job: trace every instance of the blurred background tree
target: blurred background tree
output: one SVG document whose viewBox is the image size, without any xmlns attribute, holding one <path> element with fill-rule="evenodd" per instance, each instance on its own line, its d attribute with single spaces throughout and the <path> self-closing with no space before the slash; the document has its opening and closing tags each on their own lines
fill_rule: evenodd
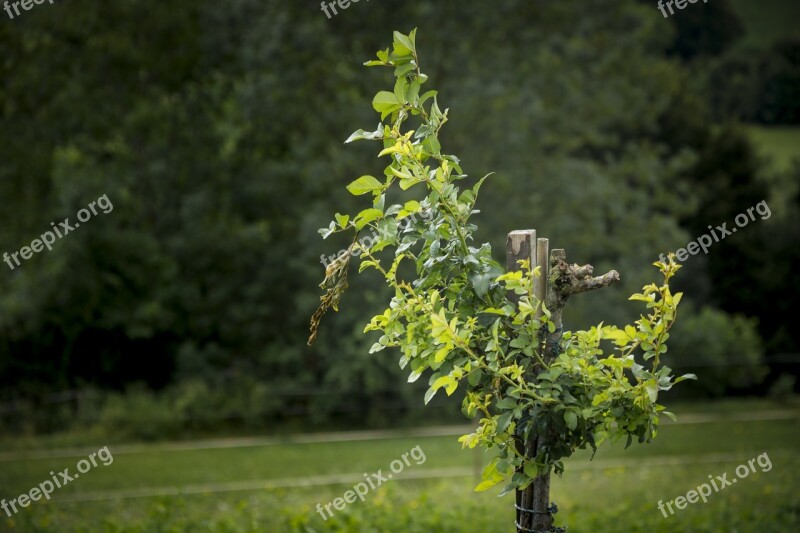
<svg viewBox="0 0 800 533">
<path fill-rule="evenodd" d="M 365 105 L 381 82 L 379 73 L 364 75 L 362 67 L 399 19 L 418 27 L 423 60 L 453 118 L 443 140 L 473 177 L 494 171 L 481 196 L 480 235 L 501 257 L 507 231 L 530 227 L 604 271 L 617 267 L 624 281 L 604 295 L 574 302 L 566 319 L 572 329 L 590 326 L 602 316 L 628 321 L 637 308 L 623 299 L 644 283 L 659 253 L 674 250 L 765 199 L 774 214 L 688 261 L 677 280 L 688 294 L 667 363 L 702 377 L 690 394 L 761 393 L 783 372 L 797 372 L 790 355 L 800 352 L 790 329 L 791 303 L 798 297 L 797 264 L 800 164 L 790 165 L 800 138 L 800 40 L 792 26 L 763 40 L 763 25 L 743 0 L 694 5 L 666 22 L 650 1 L 558 2 L 498 0 L 489 4 L 434 0 L 361 4 L 330 19 L 302 2 L 245 0 L 93 3 L 75 0 L 67 17 L 57 5 L 1 25 L 0 148 L 0 245 L 11 253 L 104 193 L 115 207 L 0 279 L 0 425 L 10 431 L 54 431 L 75 424 L 101 427 L 113 435 L 142 437 L 224 429 L 253 429 L 310 419 L 316 423 L 393 425 L 418 418 L 419 391 L 407 386 L 392 357 L 371 356 L 360 329 L 383 301 L 380 278 L 356 277 L 342 304 L 363 311 L 329 317 L 314 348 L 306 348 L 308 318 L 316 306 L 323 269 L 318 256 L 333 254 L 348 243 L 321 241 L 315 229 L 326 225 L 334 205 L 356 205 L 343 188 L 369 160 L 379 167 L 368 147 L 342 145 L 351 130 L 375 127 Z M 764 159 L 762 149 L 783 143 L 781 164 Z M 774 138 L 772 125 L 786 127 Z"/>
</svg>

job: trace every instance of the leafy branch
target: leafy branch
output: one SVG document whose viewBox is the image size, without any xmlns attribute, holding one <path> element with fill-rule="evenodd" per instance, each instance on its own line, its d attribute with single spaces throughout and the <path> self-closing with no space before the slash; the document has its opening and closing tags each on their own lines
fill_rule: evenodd
<svg viewBox="0 0 800 533">
<path fill-rule="evenodd" d="M 409 383 L 429 372 L 426 404 L 442 389 L 451 396 L 461 385 L 465 391 L 464 412 L 471 417 L 482 414 L 476 431 L 459 439 L 464 446 L 494 448 L 498 455 L 488 464 L 477 490 L 485 490 L 505 480 L 503 493 L 529 485 L 535 477 L 552 469 L 563 472 L 563 460 L 579 448 L 595 447 L 606 438 L 650 441 L 656 434 L 660 412 L 672 417 L 657 403 L 658 393 L 693 375 L 674 378 L 669 367 L 659 367 L 682 294 L 670 292 L 669 281 L 680 267 L 672 256 L 655 264 L 664 278 L 662 285 L 649 284 L 629 299 L 644 302 L 649 313 L 623 329 L 601 324 L 586 331 L 563 332 L 552 357 L 542 357 L 547 347 L 546 336 L 557 331 L 547 304 L 536 300 L 532 288 L 540 271 L 523 262 L 519 271 L 507 272 L 492 258 L 491 245 L 471 246 L 476 226 L 470 223 L 480 189 L 488 175 L 462 190 L 457 183 L 467 179 L 456 156 L 442 153 L 438 136 L 447 120 L 448 109 L 440 110 L 436 91 L 420 92 L 428 78 L 420 69 L 415 30 L 406 35 L 395 31 L 392 47 L 381 51 L 365 65 L 394 68 L 394 90 L 377 92 L 371 104 L 382 120 L 374 131 L 357 130 L 345 142 L 366 140 L 382 143 L 378 155 L 389 159 L 382 179 L 365 174 L 346 186 L 354 196 L 372 196 L 371 205 L 352 216 L 339 214 L 321 233 L 324 237 L 342 231 L 374 230 L 379 237 L 368 244 L 355 239 L 352 246 L 360 252 L 359 272 L 374 268 L 395 292 L 386 310 L 372 318 L 364 329 L 381 333 L 370 353 L 393 347 L 401 349 L 400 367 L 410 369 Z M 349 254 L 329 265 L 322 287 L 328 289 L 312 321 L 310 343 L 315 338 L 321 317 L 330 308 L 336 309 L 346 286 Z M 592 267 L 569 267 L 575 287 L 563 286 L 564 295 L 596 288 L 616 279 L 586 277 Z M 534 458 L 516 450 L 515 439 L 522 434 L 526 439 L 539 438 Z M 421 192 L 416 199 L 400 201 L 413 188 Z M 390 255 L 392 265 L 385 269 L 379 262 Z M 605 354 L 609 342 L 617 353 Z"/>
</svg>

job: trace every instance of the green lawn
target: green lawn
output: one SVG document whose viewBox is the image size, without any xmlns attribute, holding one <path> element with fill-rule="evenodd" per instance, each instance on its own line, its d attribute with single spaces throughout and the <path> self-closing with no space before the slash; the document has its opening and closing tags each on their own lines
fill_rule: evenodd
<svg viewBox="0 0 800 533">
<path fill-rule="evenodd" d="M 299 531 L 513 532 L 513 497 L 497 498 L 496 491 L 474 494 L 474 452 L 462 451 L 455 437 L 445 436 L 192 450 L 167 451 L 163 445 L 150 445 L 130 453 L 117 453 L 109 466 L 98 466 L 55 493 L 51 503 L 36 502 L 10 519 L 0 514 L 0 531 L 77 531 L 139 532 L 219 531 L 228 532 Z M 587 531 L 725 531 L 792 532 L 800 530 L 797 421 L 800 411 L 790 411 L 766 402 L 739 402 L 674 409 L 692 424 L 664 425 L 655 443 L 623 450 L 621 444 L 603 446 L 591 464 L 583 453 L 569 461 L 564 478 L 553 480 L 553 499 L 560 505 L 559 524 L 568 525 L 571 533 Z M 314 509 L 317 503 L 325 504 L 342 495 L 366 472 L 389 471 L 389 463 L 419 444 L 426 456 L 423 464 L 407 466 L 402 474 L 324 522 Z M 754 474 L 665 520 L 656 507 L 658 500 L 672 500 L 706 481 L 709 474 L 734 476 L 735 467 L 765 451 L 771 460 L 772 470 Z M 48 478 L 50 470 L 74 469 L 81 455 L 51 459 L 13 458 L 6 455 L 0 461 L 0 498 L 12 498 Z M 729 417 L 745 411 L 756 411 L 773 418 L 779 408 L 785 419 L 729 422 L 705 422 L 696 418 L 699 412 Z M 354 474 L 343 483 L 312 486 L 289 486 L 313 477 Z M 133 497 L 135 491 L 146 490 L 161 493 L 170 488 L 189 491 L 193 494 Z"/>
</svg>

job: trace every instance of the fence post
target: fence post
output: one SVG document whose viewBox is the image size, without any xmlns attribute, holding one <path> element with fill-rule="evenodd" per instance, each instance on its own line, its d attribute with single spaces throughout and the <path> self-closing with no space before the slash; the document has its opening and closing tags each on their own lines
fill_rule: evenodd
<svg viewBox="0 0 800 533">
<path fill-rule="evenodd" d="M 526 488 L 528 495 L 525 508 L 533 512 L 524 513 L 529 517 L 520 524 L 523 532 L 532 531 L 551 531 L 554 522 L 550 507 L 550 472 L 549 470 L 533 480 L 530 486 Z M 540 275 L 534 279 L 534 295 L 539 302 L 546 304 L 549 288 L 549 240 L 545 238 L 538 238 L 536 252 L 538 265 L 540 269 Z M 537 435 L 529 444 L 528 457 L 532 458 L 538 455 L 538 447 L 542 442 L 543 437 Z M 539 346 L 548 346 L 550 339 L 542 329 L 542 336 Z M 545 348 L 540 355 L 543 361 L 549 363 L 550 355 Z M 535 314 L 535 319 L 540 317 L 544 314 L 540 304 Z M 560 333 L 562 324 L 558 320 L 556 333 Z M 534 375 L 544 369 L 539 369 L 537 365 L 534 369 Z"/>
<path fill-rule="evenodd" d="M 619 274 L 613 270 L 601 276 L 593 277 L 593 266 L 587 265 L 567 264 L 565 249 L 555 249 L 550 252 L 548 239 L 542 238 L 536 239 L 536 230 L 517 230 L 508 234 L 506 255 L 508 272 L 519 270 L 518 260 L 530 259 L 531 270 L 540 266 L 540 276 L 534 278 L 534 294 L 539 302 L 544 302 L 551 313 L 550 320 L 556 325 L 553 333 L 543 332 L 541 358 L 547 364 L 558 356 L 563 328 L 562 313 L 568 298 L 572 295 L 606 287 L 619 280 Z M 558 509 L 550 503 L 550 470 L 538 477 L 525 489 L 516 491 L 516 532 L 521 533 L 541 533 L 551 531 L 564 531 L 563 527 L 555 529 L 553 515 Z M 516 437 L 516 450 L 527 458 L 536 458 L 538 446 L 544 443 L 540 434 L 526 440 L 521 431 Z M 540 369 L 534 364 L 526 378 L 533 380 Z M 515 305 L 518 301 L 517 294 L 509 293 L 509 298 Z M 537 317 L 542 315 L 541 306 L 536 313 Z"/>
<path fill-rule="evenodd" d="M 545 302 L 547 297 L 549 266 L 549 240 L 545 238 L 536 238 L 536 230 L 522 230 L 509 233 L 507 241 L 507 271 L 519 270 L 518 260 L 529 259 L 531 269 L 540 268 L 539 276 L 534 278 L 533 294 L 539 302 Z M 516 491 L 516 528 L 521 533 L 532 531 L 549 531 L 553 522 L 549 510 L 549 495 L 550 473 L 548 472 L 534 480 L 532 484 L 524 489 Z M 538 437 L 525 439 L 523 434 L 518 434 L 516 441 L 517 451 L 531 459 L 537 455 Z M 533 379 L 540 370 L 534 366 L 527 379 Z M 535 314 L 535 318 L 542 316 L 542 310 L 540 305 Z M 519 298 L 514 294 L 509 294 L 510 299 L 516 303 Z M 541 356 L 547 356 L 542 352 Z"/>
<path fill-rule="evenodd" d="M 536 249 L 537 239 L 535 230 L 517 230 L 509 233 L 507 237 L 506 258 L 506 267 L 509 272 L 520 270 L 519 260 L 529 260 L 531 269 L 536 267 L 537 254 Z M 528 527 L 530 515 L 521 511 L 521 509 L 529 509 L 532 502 L 532 485 L 525 489 L 515 491 L 515 502 L 516 516 L 515 523 L 518 529 L 522 527 Z M 517 434 L 515 445 L 518 453 L 526 455 L 527 447 L 522 434 Z M 513 291 L 508 291 L 508 298 L 516 305 L 520 297 Z M 516 471 L 521 473 L 521 468 Z"/>
</svg>

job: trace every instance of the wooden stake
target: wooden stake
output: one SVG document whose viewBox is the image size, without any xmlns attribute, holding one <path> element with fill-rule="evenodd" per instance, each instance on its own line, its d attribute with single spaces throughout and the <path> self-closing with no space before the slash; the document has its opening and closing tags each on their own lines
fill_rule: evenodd
<svg viewBox="0 0 800 533">
<path fill-rule="evenodd" d="M 534 294 L 540 302 L 544 302 L 551 314 L 550 320 L 554 323 L 556 329 L 553 333 L 543 332 L 540 354 L 546 365 L 558 356 L 562 332 L 562 316 L 567 300 L 571 295 L 606 287 L 619 280 L 619 274 L 613 270 L 602 276 L 593 277 L 593 267 L 589 265 L 580 266 L 567 264 L 565 251 L 558 248 L 549 253 L 549 240 L 544 238 L 536 239 L 536 230 L 518 230 L 507 234 L 507 271 L 516 271 L 520 269 L 518 260 L 529 259 L 532 269 L 540 265 L 540 276 L 534 279 Z M 516 521 L 518 533 L 533 531 L 549 531 L 553 529 L 554 520 L 550 511 L 550 483 L 551 471 L 547 472 L 536 478 L 525 490 L 516 490 Z M 526 441 L 521 433 L 516 436 L 516 450 L 530 460 L 536 457 L 538 447 L 544 444 L 544 436 L 536 435 Z M 534 365 L 529 376 L 532 381 L 541 369 Z M 520 298 L 511 291 L 507 297 L 516 304 Z M 540 305 L 534 317 L 541 317 L 543 312 Z M 520 509 L 533 510 L 533 513 L 520 511 Z"/>
<path fill-rule="evenodd" d="M 553 524 L 553 516 L 547 512 L 550 505 L 549 497 L 550 489 L 550 472 L 548 471 L 535 479 L 530 486 L 525 489 L 523 499 L 526 509 L 531 509 L 536 512 L 531 516 L 528 512 L 528 520 L 523 520 L 522 526 L 539 531 L 547 531 L 551 529 Z M 538 301 L 546 305 L 549 275 L 549 239 L 539 238 L 537 242 L 537 263 L 540 267 L 540 276 L 535 279 L 535 287 L 534 294 Z M 537 436 L 528 443 L 528 457 L 533 458 L 538 455 L 538 448 L 542 443 L 543 436 Z M 540 346 L 546 346 L 546 331 L 542 331 L 542 336 L 540 340 Z M 540 355 L 545 363 L 549 363 L 546 350 L 542 349 Z M 541 304 L 536 313 L 537 318 L 543 315 Z M 535 374 L 545 369 L 536 368 Z"/>
<path fill-rule="evenodd" d="M 536 268 L 536 261 L 537 257 L 536 250 L 537 239 L 535 230 L 518 230 L 510 232 L 507 237 L 506 260 L 506 267 L 509 272 L 521 270 L 518 260 L 529 260 L 531 264 L 531 269 Z M 524 501 L 522 491 L 517 490 L 515 493 L 516 501 L 516 519 L 515 523 L 520 524 L 524 517 L 518 508 L 529 508 Z M 518 453 L 525 455 L 527 450 L 522 435 L 518 435 L 515 444 Z M 519 296 L 513 291 L 508 291 L 508 298 L 516 305 L 519 300 Z M 516 470 L 521 472 L 521 469 Z"/>
</svg>

